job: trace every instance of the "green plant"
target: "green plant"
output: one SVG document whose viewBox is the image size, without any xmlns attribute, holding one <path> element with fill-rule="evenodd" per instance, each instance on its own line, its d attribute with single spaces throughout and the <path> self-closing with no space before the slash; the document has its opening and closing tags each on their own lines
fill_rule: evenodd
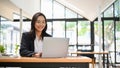
<svg viewBox="0 0 120 68">
<path fill-rule="evenodd" d="M 5 52 L 5 49 L 3 45 L 0 45 L 0 52 L 3 53 Z"/>
<path fill-rule="evenodd" d="M 20 46 L 16 44 L 15 51 L 16 54 L 17 52 L 19 47 Z"/>
</svg>

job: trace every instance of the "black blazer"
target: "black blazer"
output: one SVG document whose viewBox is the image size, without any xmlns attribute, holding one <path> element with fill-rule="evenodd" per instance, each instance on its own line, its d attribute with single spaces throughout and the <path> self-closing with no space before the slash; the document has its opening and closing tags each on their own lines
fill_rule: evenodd
<svg viewBox="0 0 120 68">
<path fill-rule="evenodd" d="M 29 33 L 31 32 L 26 32 L 22 34 L 22 37 L 20 47 L 20 51 L 19 51 L 21 56 L 30 57 L 32 57 L 33 54 L 35 54 L 34 49 L 34 42 L 35 36 L 33 36 Z M 46 33 L 45 32 L 44 37 L 51 37 L 51 35 L 50 35 Z"/>
</svg>

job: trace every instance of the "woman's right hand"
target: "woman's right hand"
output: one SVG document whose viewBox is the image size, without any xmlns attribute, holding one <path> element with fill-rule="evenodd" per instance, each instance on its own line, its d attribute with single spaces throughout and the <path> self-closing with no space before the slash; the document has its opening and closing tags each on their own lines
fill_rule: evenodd
<svg viewBox="0 0 120 68">
<path fill-rule="evenodd" d="M 32 56 L 38 58 L 42 56 L 42 53 L 36 53 Z"/>
</svg>

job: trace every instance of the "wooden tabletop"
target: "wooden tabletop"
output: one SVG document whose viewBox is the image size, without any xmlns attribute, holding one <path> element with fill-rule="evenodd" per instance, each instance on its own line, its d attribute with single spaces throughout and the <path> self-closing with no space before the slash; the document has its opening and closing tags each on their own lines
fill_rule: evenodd
<svg viewBox="0 0 120 68">
<path fill-rule="evenodd" d="M 34 62 L 45 63 L 43 62 L 48 63 L 52 63 L 50 62 L 58 63 L 62 63 L 62 62 L 66 63 L 70 62 L 68 63 L 72 62 L 71 63 L 75 62 L 86 63 L 92 62 L 92 59 L 87 57 L 81 57 L 83 56 L 79 57 L 73 57 L 59 58 L 41 58 L 27 57 L 16 57 L 18 58 L 10 57 L 0 57 L 0 63 L 3 62 Z"/>
<path fill-rule="evenodd" d="M 73 52 L 70 54 L 108 54 L 108 52 L 83 52 L 79 51 L 77 52 Z"/>
</svg>

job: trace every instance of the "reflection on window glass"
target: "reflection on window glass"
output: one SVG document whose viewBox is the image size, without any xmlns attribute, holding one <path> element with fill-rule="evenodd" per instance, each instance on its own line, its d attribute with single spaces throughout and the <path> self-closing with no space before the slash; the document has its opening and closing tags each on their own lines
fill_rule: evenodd
<svg viewBox="0 0 120 68">
<path fill-rule="evenodd" d="M 53 24 L 53 37 L 65 37 L 65 22 L 63 21 L 54 21 Z"/>
<path fill-rule="evenodd" d="M 66 22 L 66 37 L 70 39 L 69 41 L 70 45 L 76 45 L 76 38 L 77 40 L 76 36 L 77 38 L 76 34 L 77 36 L 76 31 L 77 33 L 76 28 L 76 22 Z"/>
<path fill-rule="evenodd" d="M 90 39 L 90 22 L 88 21 L 79 21 L 78 24 L 78 44 L 80 44 L 81 46 L 81 44 L 85 45 L 85 44 L 89 45 L 91 40 Z"/>
<path fill-rule="evenodd" d="M 107 21 L 104 21 L 104 43 L 105 49 L 106 51 L 110 49 L 110 51 L 114 51 L 114 22 L 111 20 Z"/>
<path fill-rule="evenodd" d="M 66 8 L 66 18 L 77 18 L 77 14 L 69 9 Z"/>
<path fill-rule="evenodd" d="M 44 13 L 47 19 L 50 18 L 51 20 L 52 16 L 52 0 L 41 0 L 41 12 Z"/>
<path fill-rule="evenodd" d="M 53 7 L 53 11 L 54 15 L 53 13 L 53 18 L 64 18 L 64 11 L 65 9 L 63 8 L 65 7 L 55 1 L 54 2 Z"/>
<path fill-rule="evenodd" d="M 113 17 L 113 6 L 111 6 L 111 7 L 107 9 L 104 13 L 104 17 Z"/>
</svg>

